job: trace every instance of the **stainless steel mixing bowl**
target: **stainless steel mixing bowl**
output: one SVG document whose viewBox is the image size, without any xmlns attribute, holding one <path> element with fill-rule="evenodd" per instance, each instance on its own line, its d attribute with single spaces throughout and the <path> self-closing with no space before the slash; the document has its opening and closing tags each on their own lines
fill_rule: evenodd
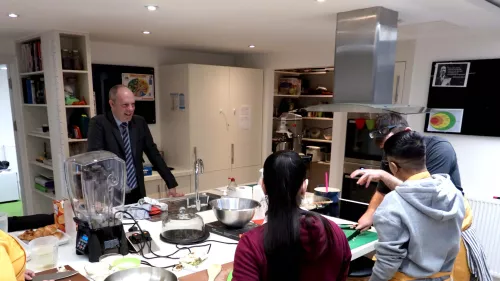
<svg viewBox="0 0 500 281">
<path fill-rule="evenodd" d="M 253 217 L 255 213 L 256 208 L 260 207 L 260 203 L 254 200 L 242 198 L 234 198 L 226 197 L 210 201 L 209 204 L 212 208 L 214 212 L 216 217 L 220 222 L 229 227 L 234 228 L 240 228 L 246 225 Z"/>
<path fill-rule="evenodd" d="M 175 274 L 166 270 L 161 268 L 151 267 L 140 267 L 138 268 L 129 269 L 116 272 L 107 277 L 104 281 L 136 281 L 141 280 L 162 281 L 179 281 Z"/>
</svg>

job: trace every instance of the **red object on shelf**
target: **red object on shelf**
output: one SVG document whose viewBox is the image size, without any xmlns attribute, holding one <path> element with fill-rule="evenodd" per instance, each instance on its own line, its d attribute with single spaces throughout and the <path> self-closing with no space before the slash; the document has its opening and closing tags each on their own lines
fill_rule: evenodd
<svg viewBox="0 0 500 281">
<path fill-rule="evenodd" d="M 364 128 L 365 124 L 365 119 L 361 118 L 359 118 L 355 120 L 356 126 L 358 130 L 360 130 Z"/>
</svg>

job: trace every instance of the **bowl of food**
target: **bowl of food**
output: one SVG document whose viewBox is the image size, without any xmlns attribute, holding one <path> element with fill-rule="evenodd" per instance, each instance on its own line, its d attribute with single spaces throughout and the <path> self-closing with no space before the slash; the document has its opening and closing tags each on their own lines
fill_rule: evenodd
<svg viewBox="0 0 500 281">
<path fill-rule="evenodd" d="M 153 267 L 141 267 L 137 268 L 129 269 L 116 272 L 107 277 L 104 281 L 136 281 L 140 280 L 159 281 L 176 281 L 178 280 L 175 274 L 171 272 L 161 268 Z"/>
<path fill-rule="evenodd" d="M 251 199 L 241 198 L 236 198 L 226 197 L 210 201 L 209 205 L 211 206 L 218 221 L 231 228 L 240 228 L 246 225 L 253 217 L 257 208 L 260 207 L 260 203 L 256 201 Z"/>
</svg>

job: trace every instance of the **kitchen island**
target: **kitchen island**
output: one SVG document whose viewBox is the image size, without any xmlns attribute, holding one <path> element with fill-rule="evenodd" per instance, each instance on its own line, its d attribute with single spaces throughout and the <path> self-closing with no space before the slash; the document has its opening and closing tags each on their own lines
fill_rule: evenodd
<svg viewBox="0 0 500 281">
<path fill-rule="evenodd" d="M 236 245 L 231 245 L 207 241 L 199 245 L 206 245 L 211 244 L 211 249 L 207 259 L 195 271 L 189 270 L 175 271 L 175 274 L 180 277 L 199 271 L 205 270 L 210 264 L 225 264 L 233 261 L 236 248 Z M 58 261 L 58 266 L 69 265 L 84 275 L 86 274 L 84 268 L 89 262 L 87 256 L 80 256 L 75 254 L 75 243 L 74 238 L 64 245 L 59 246 Z M 154 222 L 140 219 L 139 224 L 142 230 L 149 231 L 154 242 L 159 246 L 160 250 L 155 254 L 162 255 L 168 255 L 178 251 L 176 245 L 164 243 L 160 239 L 160 235 L 162 228 L 162 222 L 158 221 Z M 374 251 L 375 241 L 373 241 L 352 249 L 352 258 L 353 260 L 370 253 Z M 129 256 L 133 256 L 147 261 L 154 266 L 162 267 L 177 264 L 179 260 L 163 258 L 152 259 L 148 260 L 137 254 L 129 254 Z M 212 210 L 197 213 L 203 218 L 205 223 L 213 222 L 217 220 Z M 211 233 L 208 240 L 212 240 L 230 243 L 237 243 L 237 241 L 218 235 Z M 336 218 L 326 217 L 339 224 L 353 224 L 351 222 Z M 183 250 L 172 256 L 177 258 L 185 256 L 189 251 Z M 209 246 L 195 249 L 201 252 L 207 250 Z M 132 221 L 124 219 L 124 223 L 131 223 Z M 125 225 L 126 232 L 131 225 Z M 26 268 L 30 269 L 30 263 L 29 261 Z M 152 257 L 150 253 L 147 257 Z"/>
</svg>

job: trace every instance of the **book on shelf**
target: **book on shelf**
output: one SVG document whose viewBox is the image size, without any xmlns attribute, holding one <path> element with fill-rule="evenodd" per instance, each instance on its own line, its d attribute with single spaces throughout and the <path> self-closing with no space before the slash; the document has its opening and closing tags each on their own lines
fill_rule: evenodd
<svg viewBox="0 0 500 281">
<path fill-rule="evenodd" d="M 35 77 L 25 78 L 22 79 L 24 102 L 26 104 L 46 104 L 45 95 L 45 87 L 44 78 L 36 76 Z"/>
<path fill-rule="evenodd" d="M 21 67 L 21 72 L 34 72 L 43 70 L 43 62 L 41 52 L 41 41 L 40 40 L 22 44 L 21 45 L 21 59 L 20 57 L 21 64 L 20 69 Z"/>
</svg>

